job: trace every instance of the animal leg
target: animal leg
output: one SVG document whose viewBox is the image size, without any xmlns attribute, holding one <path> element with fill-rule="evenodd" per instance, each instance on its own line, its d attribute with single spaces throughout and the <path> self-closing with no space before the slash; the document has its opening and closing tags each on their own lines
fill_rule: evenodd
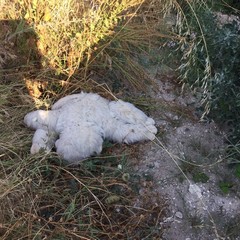
<svg viewBox="0 0 240 240">
<path fill-rule="evenodd" d="M 155 126 L 154 125 L 144 126 L 141 124 L 119 124 L 116 129 L 110 137 L 109 136 L 110 140 L 116 141 L 120 143 L 123 142 L 129 144 L 140 141 L 149 140 L 153 140 L 155 139 L 155 135 L 157 132 L 157 130 Z"/>
<path fill-rule="evenodd" d="M 42 129 L 37 129 L 33 137 L 32 142 L 31 151 L 30 149 L 31 154 L 35 154 L 42 150 L 48 153 L 49 152 L 50 152 L 54 145 L 55 140 L 56 142 L 57 136 L 55 133 L 47 131 Z"/>
<path fill-rule="evenodd" d="M 77 164 L 82 160 L 93 155 L 97 155 L 101 153 L 102 149 L 103 137 L 102 139 L 103 134 L 101 129 L 97 126 L 76 126 L 69 128 L 65 128 L 61 134 L 60 132 L 60 137 L 55 144 L 57 152 L 61 157 L 70 163 Z"/>
</svg>

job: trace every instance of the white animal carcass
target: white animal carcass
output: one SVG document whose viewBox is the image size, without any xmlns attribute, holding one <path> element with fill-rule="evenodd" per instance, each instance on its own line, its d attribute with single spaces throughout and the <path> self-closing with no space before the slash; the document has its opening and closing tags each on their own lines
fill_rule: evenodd
<svg viewBox="0 0 240 240">
<path fill-rule="evenodd" d="M 55 145 L 58 155 L 70 163 L 76 164 L 87 157 L 100 154 L 102 150 L 103 139 L 108 139 L 120 143 L 132 143 L 145 140 L 153 140 L 157 131 L 154 120 L 130 103 L 121 100 L 115 101 L 109 101 L 96 94 L 90 93 L 80 93 L 67 96 L 59 100 L 52 106 L 52 110 L 45 111 L 41 110 L 34 111 L 27 114 L 24 119 L 25 124 L 36 131 L 33 138 L 31 150 L 32 155 L 42 150 L 49 152 Z"/>
</svg>

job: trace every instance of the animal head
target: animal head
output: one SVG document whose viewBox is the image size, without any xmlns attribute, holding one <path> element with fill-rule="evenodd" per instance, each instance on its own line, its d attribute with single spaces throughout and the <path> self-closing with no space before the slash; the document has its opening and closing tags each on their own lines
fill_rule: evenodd
<svg viewBox="0 0 240 240">
<path fill-rule="evenodd" d="M 48 122 L 49 112 L 47 111 L 42 110 L 39 110 L 28 113 L 24 118 L 24 122 L 28 127 L 36 130 L 37 129 L 46 129 L 48 126 Z"/>
</svg>

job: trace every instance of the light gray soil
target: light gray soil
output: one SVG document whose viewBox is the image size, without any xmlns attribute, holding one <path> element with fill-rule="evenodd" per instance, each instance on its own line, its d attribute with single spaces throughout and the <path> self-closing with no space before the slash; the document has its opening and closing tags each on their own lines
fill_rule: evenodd
<svg viewBox="0 0 240 240">
<path fill-rule="evenodd" d="M 159 192 L 167 201 L 169 210 L 167 216 L 161 224 L 165 228 L 163 240 L 185 240 L 240 239 L 240 181 L 234 174 L 234 168 L 229 167 L 226 158 L 226 136 L 213 121 L 200 121 L 200 115 L 196 110 L 199 106 L 199 100 L 189 93 L 181 94 L 181 90 L 175 83 L 170 80 L 164 81 L 166 78 L 166 71 L 161 79 L 157 73 L 154 78 L 156 85 L 150 94 L 152 98 L 156 100 L 156 107 L 151 112 L 151 116 L 155 119 L 159 132 L 156 142 L 145 143 L 141 147 L 139 156 L 136 160 L 134 170 L 152 184 L 150 188 L 148 184 L 143 185 L 140 191 L 140 195 L 149 194 L 154 191 Z M 223 191 L 225 185 L 229 184 L 225 194 Z M 162 75 L 162 70 L 158 68 L 155 73 L 160 72 Z M 171 78 L 171 73 L 167 70 L 167 76 Z"/>
</svg>

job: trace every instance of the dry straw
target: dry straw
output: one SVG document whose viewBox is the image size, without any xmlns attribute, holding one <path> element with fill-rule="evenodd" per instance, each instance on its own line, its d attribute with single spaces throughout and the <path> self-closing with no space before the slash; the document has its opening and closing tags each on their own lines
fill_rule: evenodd
<svg viewBox="0 0 240 240">
<path fill-rule="evenodd" d="M 130 56 L 133 52 L 130 46 L 148 46 L 149 41 L 145 41 L 149 36 L 146 32 L 157 35 L 153 30 L 154 22 L 148 21 L 149 17 L 153 20 L 151 11 L 158 1 L 122 0 L 83 1 L 67 0 L 53 0 L 49 1 L 37 0 L 30 1 L 26 0 L 0 1 L 1 10 L 0 49 L 10 49 L 7 56 L 12 56 L 10 50 L 15 53 L 16 59 L 6 58 L 1 61 L 3 67 L 0 71 L 0 129 L 1 133 L 0 146 L 0 239 L 126 239 L 130 236 L 136 239 L 146 238 L 157 239 L 162 233 L 160 223 L 165 211 L 165 205 L 162 201 L 160 196 L 146 196 L 139 202 L 135 189 L 140 182 L 124 177 L 130 171 L 126 168 L 118 169 L 119 162 L 124 166 L 135 154 L 130 148 L 106 147 L 102 158 L 92 159 L 77 168 L 65 167 L 55 153 L 30 156 L 29 151 L 31 143 L 32 132 L 23 126 L 23 118 L 26 113 L 35 108 L 37 102 L 40 107 L 47 106 L 47 100 L 56 99 L 67 94 L 78 91 L 82 88 L 102 93 L 111 92 L 107 85 L 101 84 L 87 78 L 92 66 L 101 65 L 103 59 L 107 59 L 108 68 L 119 66 L 123 74 L 130 76 L 128 69 L 118 63 L 115 53 L 122 52 L 130 64 L 138 73 L 138 69 Z M 60 75 L 48 74 L 49 68 Z M 111 43 L 117 46 L 113 51 Z M 31 99 L 35 96 L 35 102 Z M 85 82 L 80 81 L 83 77 Z"/>
</svg>

